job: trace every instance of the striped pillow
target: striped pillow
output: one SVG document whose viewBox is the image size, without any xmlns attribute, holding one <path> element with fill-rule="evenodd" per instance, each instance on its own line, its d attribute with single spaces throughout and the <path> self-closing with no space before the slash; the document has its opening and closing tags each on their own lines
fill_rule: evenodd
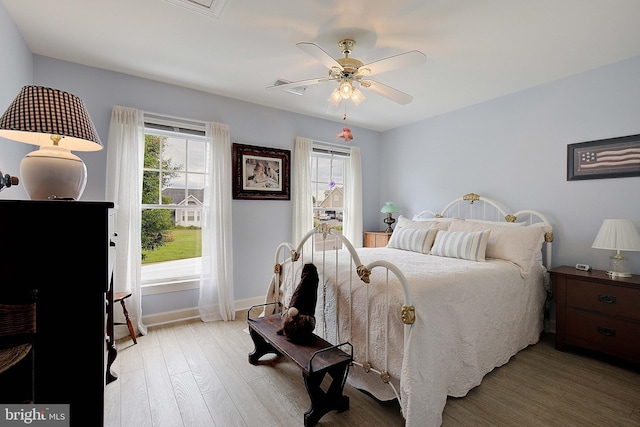
<svg viewBox="0 0 640 427">
<path fill-rule="evenodd" d="M 400 227 L 396 227 L 386 247 L 428 254 L 430 250 L 438 230 L 436 228 L 423 230 Z"/>
<path fill-rule="evenodd" d="M 435 237 L 435 241 L 431 250 L 432 255 L 457 258 L 474 261 L 485 261 L 485 255 L 487 244 L 489 238 L 490 230 L 485 230 L 472 232 L 450 231 L 439 231 Z"/>
</svg>

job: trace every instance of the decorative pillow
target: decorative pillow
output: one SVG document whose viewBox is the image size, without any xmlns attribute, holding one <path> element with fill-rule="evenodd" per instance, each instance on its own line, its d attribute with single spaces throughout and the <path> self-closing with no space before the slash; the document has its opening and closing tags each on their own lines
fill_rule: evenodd
<svg viewBox="0 0 640 427">
<path fill-rule="evenodd" d="M 498 225 L 488 224 L 456 219 L 450 224 L 450 231 L 465 231 L 470 232 L 485 229 L 491 229 L 491 234 L 488 241 L 486 252 L 486 257 L 506 260 L 515 264 L 520 270 L 522 277 L 527 277 L 536 260 L 536 254 L 540 252 L 544 241 L 544 234 L 551 227 L 534 225 L 519 227 L 520 226 Z"/>
<path fill-rule="evenodd" d="M 435 218 L 424 220 L 417 221 L 413 221 L 401 215 L 399 215 L 396 228 L 402 227 L 403 228 L 420 229 L 424 230 L 432 228 L 436 228 L 440 230 L 444 230 L 448 229 L 449 225 L 453 219 L 451 218 Z"/>
<path fill-rule="evenodd" d="M 425 254 L 429 254 L 432 245 L 438 230 L 435 228 L 424 230 L 400 227 L 396 227 L 386 247 L 416 252 Z"/>
<path fill-rule="evenodd" d="M 487 245 L 491 230 L 486 230 L 469 232 L 459 231 L 451 231 L 439 230 L 437 234 L 431 250 L 432 255 L 457 258 L 473 261 L 485 261 L 485 256 Z"/>
</svg>

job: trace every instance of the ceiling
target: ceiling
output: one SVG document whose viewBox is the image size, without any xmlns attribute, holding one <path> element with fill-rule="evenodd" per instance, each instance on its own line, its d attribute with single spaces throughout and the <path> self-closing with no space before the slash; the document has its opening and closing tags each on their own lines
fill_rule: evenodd
<svg viewBox="0 0 640 427">
<path fill-rule="evenodd" d="M 32 52 L 36 54 L 156 80 L 258 104 L 378 131 L 384 131 L 559 79 L 591 69 L 640 55 L 640 0 L 540 0 L 532 1 L 500 0 L 297 0 L 227 0 L 218 17 L 175 4 L 179 0 L 2 0 Z M 301 96 L 279 90 L 266 90 L 277 80 L 295 81 L 327 76 L 327 68 L 295 44 L 312 41 L 335 58 L 343 57 L 337 42 L 345 38 L 355 39 L 356 45 L 351 56 L 367 63 L 412 50 L 423 51 L 427 57 L 425 63 L 372 76 L 374 80 L 414 96 L 411 104 L 401 105 L 363 89 L 366 99 L 357 106 L 348 102 L 344 121 L 344 106 L 333 107 L 326 101 L 337 83 L 331 82 L 308 86 Z M 215 0 L 198 0 L 198 3 L 210 3 Z"/>
</svg>

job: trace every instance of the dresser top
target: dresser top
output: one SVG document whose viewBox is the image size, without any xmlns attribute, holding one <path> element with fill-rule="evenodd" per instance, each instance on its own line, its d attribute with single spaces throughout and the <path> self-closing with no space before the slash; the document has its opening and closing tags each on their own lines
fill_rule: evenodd
<svg viewBox="0 0 640 427">
<path fill-rule="evenodd" d="M 0 199 L 0 204 L 7 205 L 22 205 L 26 206 L 31 205 L 41 205 L 45 204 L 50 205 L 81 205 L 86 206 L 90 205 L 101 206 L 112 208 L 114 207 L 114 203 L 105 201 L 86 201 L 64 200 L 18 200 Z"/>
<path fill-rule="evenodd" d="M 640 275 L 632 275 L 632 277 L 613 277 L 607 274 L 607 272 L 602 270 L 596 270 L 586 271 L 578 270 L 573 266 L 559 266 L 548 271 L 551 273 L 560 274 L 576 278 L 584 279 L 607 280 L 612 282 L 621 283 L 640 286 Z"/>
</svg>

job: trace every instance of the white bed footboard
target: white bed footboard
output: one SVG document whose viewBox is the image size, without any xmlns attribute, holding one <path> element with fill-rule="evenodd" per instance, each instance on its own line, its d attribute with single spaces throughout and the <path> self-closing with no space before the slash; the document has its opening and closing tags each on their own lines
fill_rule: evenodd
<svg viewBox="0 0 640 427">
<path fill-rule="evenodd" d="M 391 322 L 402 322 L 404 333 L 403 340 L 405 347 L 416 315 L 408 283 L 403 273 L 396 265 L 384 260 L 377 260 L 364 265 L 351 243 L 340 233 L 324 222 L 308 232 L 296 248 L 290 243 L 281 243 L 276 250 L 273 283 L 280 283 L 280 291 L 274 298 L 282 304 L 275 306 L 286 310 L 292 294 L 299 281 L 299 272 L 304 264 L 310 262 L 315 264 L 319 271 L 320 279 L 317 304 L 315 333 L 330 342 L 336 344 L 347 341 L 360 351 L 354 354 L 353 365 L 361 367 L 366 372 L 377 373 L 383 383 L 389 384 L 399 402 L 401 398 L 397 388 L 400 378 L 391 378 L 390 369 L 390 352 L 398 350 L 390 342 Z M 403 302 L 399 313 L 391 312 L 398 307 L 391 304 L 390 292 L 397 292 L 397 287 L 390 286 L 391 282 L 400 284 L 403 295 Z M 357 289 L 362 293 L 363 285 L 367 303 L 359 305 L 355 314 L 352 294 Z M 348 291 L 342 290 L 347 302 L 341 296 L 340 303 L 336 303 L 337 290 L 330 288 L 340 283 L 348 287 Z M 385 280 L 370 281 L 371 274 L 381 269 Z M 354 315 L 357 315 L 358 331 L 364 327 L 365 333 L 353 333 Z M 372 308 L 379 312 L 382 306 L 384 319 L 380 319 L 378 313 L 374 324 L 372 312 Z M 305 254 L 304 248 L 309 240 L 314 249 Z M 348 272 L 344 268 L 344 257 L 350 258 Z M 370 336 L 376 336 L 375 343 L 370 342 Z M 340 256 L 343 267 L 338 269 Z M 381 336 L 384 344 L 380 346 Z M 345 318 L 349 325 L 344 324 Z M 334 330 L 328 330 L 333 325 Z M 376 360 L 378 366 L 371 360 Z"/>
</svg>

